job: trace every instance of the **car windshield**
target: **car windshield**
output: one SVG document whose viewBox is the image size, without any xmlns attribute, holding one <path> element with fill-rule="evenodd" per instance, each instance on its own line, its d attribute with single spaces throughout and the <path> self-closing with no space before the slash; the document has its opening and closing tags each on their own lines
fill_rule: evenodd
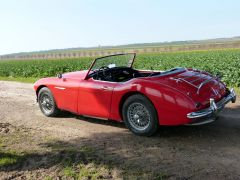
<svg viewBox="0 0 240 180">
<path fill-rule="evenodd" d="M 131 67 L 135 57 L 135 54 L 134 54 L 128 53 L 130 54 L 122 54 L 106 56 L 106 57 L 97 58 L 93 64 L 92 68 L 90 70 L 92 71 L 97 70 L 102 67 L 102 68 L 106 68 L 123 67 Z"/>
</svg>

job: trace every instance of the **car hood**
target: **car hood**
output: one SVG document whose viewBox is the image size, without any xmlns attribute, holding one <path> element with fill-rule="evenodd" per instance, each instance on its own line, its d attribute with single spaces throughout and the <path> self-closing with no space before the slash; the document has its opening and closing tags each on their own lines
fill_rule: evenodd
<svg viewBox="0 0 240 180">
<path fill-rule="evenodd" d="M 227 89 L 225 85 L 217 78 L 206 72 L 192 69 L 184 69 L 183 71 L 167 75 L 152 77 L 151 80 L 152 81 L 158 82 L 169 86 L 185 94 L 191 98 L 197 103 L 201 103 L 203 107 L 204 106 L 208 105 L 209 103 L 210 98 L 213 98 L 216 102 L 220 100 L 227 93 Z"/>
<path fill-rule="evenodd" d="M 82 70 L 84 71 L 79 71 L 73 72 L 65 73 L 61 76 L 63 76 L 63 78 L 67 78 L 76 79 L 76 78 L 82 80 L 80 79 L 84 79 L 85 78 L 88 71 L 86 70 Z"/>
</svg>

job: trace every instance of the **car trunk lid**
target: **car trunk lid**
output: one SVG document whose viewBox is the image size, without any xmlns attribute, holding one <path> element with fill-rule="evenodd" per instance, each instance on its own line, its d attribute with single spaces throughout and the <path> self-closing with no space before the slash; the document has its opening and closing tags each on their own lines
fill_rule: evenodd
<svg viewBox="0 0 240 180">
<path fill-rule="evenodd" d="M 203 107 L 204 106 L 208 105 L 209 103 L 210 98 L 213 98 L 216 102 L 220 100 L 226 93 L 226 88 L 225 86 L 217 77 L 213 76 L 206 72 L 192 69 L 184 69 L 186 70 L 176 73 L 172 73 L 169 75 L 154 77 L 151 79 L 154 81 L 158 81 L 169 85 L 179 91 L 185 94 L 193 99 L 196 103 L 201 103 Z"/>
</svg>

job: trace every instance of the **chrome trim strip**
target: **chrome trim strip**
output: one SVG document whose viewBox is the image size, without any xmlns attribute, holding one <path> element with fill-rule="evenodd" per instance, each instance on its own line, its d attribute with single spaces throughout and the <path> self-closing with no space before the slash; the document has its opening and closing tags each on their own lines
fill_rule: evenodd
<svg viewBox="0 0 240 180">
<path fill-rule="evenodd" d="M 183 80 L 194 77 L 192 76 L 188 76 L 183 78 L 181 76 L 179 79 Z M 201 73 L 193 71 L 193 75 L 199 75 Z"/>
<path fill-rule="evenodd" d="M 108 118 L 97 117 L 95 116 L 85 115 L 81 115 L 88 118 L 100 119 L 103 120 L 108 120 Z"/>
<path fill-rule="evenodd" d="M 99 80 L 95 79 L 92 77 L 88 79 L 92 79 L 94 81 L 104 82 L 112 84 L 123 83 L 125 82 L 121 82 L 107 81 Z M 127 82 L 127 81 L 126 80 L 126 82 Z"/>
<path fill-rule="evenodd" d="M 67 88 L 55 86 L 54 88 L 62 90 L 65 90 Z"/>
<path fill-rule="evenodd" d="M 192 81 L 191 82 L 191 83 L 196 82 L 208 76 L 204 74 L 200 74 L 198 78 Z"/>
<path fill-rule="evenodd" d="M 211 98 L 210 101 L 210 107 L 199 111 L 193 112 L 187 114 L 187 118 L 192 119 L 202 118 L 207 117 L 211 115 L 216 116 L 220 110 L 222 110 L 225 106 L 225 105 L 231 101 L 233 103 L 237 102 L 236 101 L 236 94 L 233 88 L 230 90 L 230 94 L 226 97 L 225 97 L 217 103 L 215 103 L 214 99 Z"/>
<path fill-rule="evenodd" d="M 180 79 L 180 80 L 189 84 L 195 87 L 196 88 L 197 88 L 199 87 L 190 82 L 185 80 L 186 79 Z"/>
<path fill-rule="evenodd" d="M 209 74 L 205 74 L 206 72 L 203 73 L 203 71 L 196 71 L 198 72 L 193 72 L 193 76 L 188 76 L 183 78 L 179 77 L 181 78 L 170 78 L 173 79 L 178 82 L 179 81 L 185 82 L 186 83 L 196 88 L 197 90 L 197 92 L 195 93 L 199 94 L 201 88 L 206 84 L 210 82 L 215 79 L 217 79 L 217 77 L 214 77 Z M 196 82 L 200 80 L 201 79 L 203 79 L 206 78 L 208 79 L 205 79 L 204 81 L 197 85 L 193 84 L 193 82 Z M 193 77 L 195 76 L 199 76 L 197 78 L 191 81 L 185 80 Z M 209 78 L 206 77 L 211 77 Z"/>
<path fill-rule="evenodd" d="M 201 88 L 206 84 L 210 82 L 214 79 L 212 76 L 211 78 L 206 80 L 199 85 L 197 90 L 197 94 L 199 94 Z"/>
</svg>

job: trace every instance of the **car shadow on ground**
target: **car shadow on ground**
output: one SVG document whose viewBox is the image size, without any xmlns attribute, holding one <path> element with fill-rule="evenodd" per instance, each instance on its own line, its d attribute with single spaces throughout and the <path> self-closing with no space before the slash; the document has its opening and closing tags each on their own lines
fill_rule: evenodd
<svg viewBox="0 0 240 180">
<path fill-rule="evenodd" d="M 109 126 L 117 127 L 122 128 L 126 128 L 124 123 L 122 122 L 111 120 L 104 120 L 93 118 L 82 116 L 76 116 L 75 118 L 82 121 L 86 121 L 92 123 L 104 125 Z"/>
<path fill-rule="evenodd" d="M 88 122 L 98 124 L 109 126 L 117 127 L 121 128 L 125 128 L 125 126 L 123 122 L 120 122 L 112 120 L 105 120 L 93 118 L 88 117 L 80 115 L 77 115 L 70 112 L 64 111 L 63 111 L 56 117 L 59 118 L 75 118 L 75 119 Z"/>
<path fill-rule="evenodd" d="M 222 128 L 227 131 L 228 130 L 237 129 L 238 131 L 239 127 L 238 126 L 240 122 L 240 106 L 235 106 L 234 108 L 230 107 L 232 108 L 227 107 L 221 112 L 220 113 L 218 118 L 213 122 L 208 124 L 196 126 L 185 125 L 175 126 L 160 126 L 158 132 L 152 137 L 165 137 L 165 138 L 169 137 L 180 136 L 184 136 L 195 135 L 204 131 L 210 131 L 206 134 L 213 132 L 212 129 L 213 131 L 216 127 L 219 131 Z M 63 117 L 73 117 L 79 120 L 97 124 L 122 128 L 126 128 L 125 124 L 122 122 L 120 122 L 112 120 L 104 120 L 93 118 L 86 117 L 78 115 L 74 115 L 70 113 L 66 112 L 66 116 Z"/>
<path fill-rule="evenodd" d="M 220 112 L 219 116 L 213 123 L 197 126 L 190 126 L 186 125 L 176 126 L 160 126 L 159 129 L 155 135 L 150 138 L 163 138 L 180 137 L 184 137 L 193 136 L 198 137 L 203 136 L 204 133 L 207 136 L 212 137 L 211 134 L 215 134 L 218 133 L 214 131 L 224 131 L 226 132 L 225 137 L 230 133 L 230 134 L 235 131 L 240 131 L 240 106 L 235 106 L 231 108 L 227 107 L 221 112 Z M 128 131 L 124 123 L 112 120 L 104 120 L 77 115 L 73 114 L 69 112 L 63 111 L 59 117 L 62 118 L 74 118 L 81 121 L 84 121 L 96 124 L 98 124 L 115 127 L 126 129 L 126 131 Z"/>
</svg>

